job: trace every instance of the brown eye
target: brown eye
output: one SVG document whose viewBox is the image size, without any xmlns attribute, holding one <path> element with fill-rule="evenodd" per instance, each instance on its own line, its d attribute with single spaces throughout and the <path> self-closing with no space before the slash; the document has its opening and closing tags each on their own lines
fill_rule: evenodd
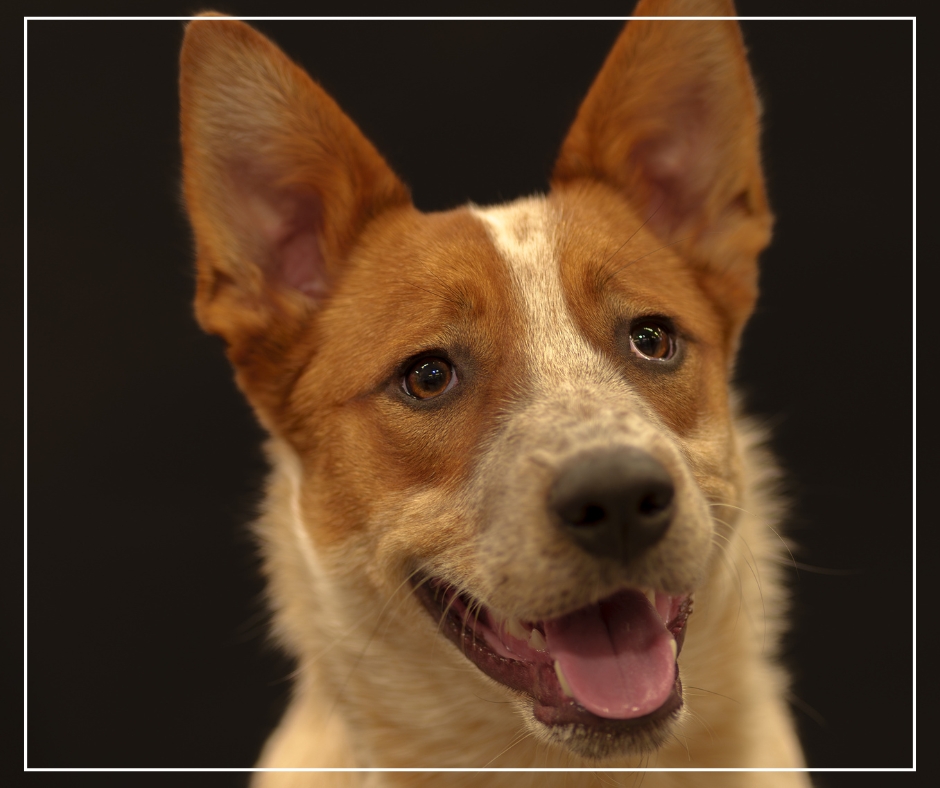
<svg viewBox="0 0 940 788">
<path fill-rule="evenodd" d="M 455 371 L 448 361 L 435 357 L 425 357 L 412 364 L 406 372 L 402 382 L 403 387 L 406 393 L 415 398 L 423 400 L 438 396 L 453 387 L 457 380 Z"/>
<path fill-rule="evenodd" d="M 666 361 L 673 357 L 675 350 L 675 342 L 672 332 L 660 322 L 647 319 L 641 319 L 632 325 L 630 335 L 630 347 L 634 353 L 644 359 L 658 361 Z"/>
</svg>

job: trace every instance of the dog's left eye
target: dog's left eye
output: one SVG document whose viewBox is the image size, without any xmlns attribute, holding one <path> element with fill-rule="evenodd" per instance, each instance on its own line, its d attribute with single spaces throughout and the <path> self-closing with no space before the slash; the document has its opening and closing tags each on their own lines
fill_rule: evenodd
<svg viewBox="0 0 940 788">
<path fill-rule="evenodd" d="M 407 370 L 402 381 L 402 387 L 409 396 L 423 400 L 439 396 L 452 388 L 457 382 L 456 372 L 450 362 L 438 357 L 425 357 L 412 364 Z"/>
<path fill-rule="evenodd" d="M 656 361 L 667 361 L 675 355 L 676 344 L 673 332 L 659 321 L 648 319 L 642 319 L 632 324 L 630 332 L 630 347 L 632 352 L 644 359 Z"/>
</svg>

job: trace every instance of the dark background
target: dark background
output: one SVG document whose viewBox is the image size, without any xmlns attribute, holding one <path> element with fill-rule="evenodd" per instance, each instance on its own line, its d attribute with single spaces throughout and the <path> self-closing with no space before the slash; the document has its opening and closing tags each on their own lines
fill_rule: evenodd
<svg viewBox="0 0 940 788">
<path fill-rule="evenodd" d="M 192 252 L 179 197 L 176 67 L 182 21 L 35 21 L 28 23 L 28 683 L 28 764 L 32 767 L 249 767 L 287 700 L 290 666 L 267 645 L 260 583 L 248 528 L 263 480 L 262 433 L 236 390 L 219 342 L 200 333 L 191 315 Z M 763 256 L 762 300 L 746 335 L 738 376 L 750 409 L 773 425 L 775 449 L 788 473 L 793 512 L 787 527 L 807 568 L 789 571 L 796 613 L 785 656 L 795 675 L 793 706 L 811 767 L 910 767 L 912 763 L 912 24 L 904 21 L 751 21 L 742 24 L 765 109 L 765 155 L 770 196 L 778 219 L 774 244 Z M 321 81 L 411 187 L 419 209 L 497 202 L 543 189 L 565 131 L 622 22 L 297 22 L 254 22 Z M 770 3 L 738 2 L 741 15 L 782 12 Z M 162 4 L 158 13 L 188 15 L 194 6 Z M 871 13 L 872 6 L 858 3 L 829 12 Z M 244 775 L 217 775 L 220 784 L 242 785 Z M 245 9 L 231 2 L 213 6 L 236 15 Z M 789 4 L 782 13 L 822 12 Z M 820 785 L 843 784 L 831 774 Z"/>
</svg>

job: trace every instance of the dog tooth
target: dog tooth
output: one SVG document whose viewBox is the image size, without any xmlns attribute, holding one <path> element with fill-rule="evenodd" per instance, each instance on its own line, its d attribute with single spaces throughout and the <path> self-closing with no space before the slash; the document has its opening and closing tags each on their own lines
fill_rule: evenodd
<svg viewBox="0 0 940 788">
<path fill-rule="evenodd" d="M 670 640 L 670 644 L 674 660 L 678 659 L 677 658 L 678 652 L 678 646 L 677 642 L 674 638 Z"/>
<path fill-rule="evenodd" d="M 554 669 L 562 690 L 569 697 L 575 697 L 563 673 L 559 663 L 556 659 L 554 662 Z"/>
<path fill-rule="evenodd" d="M 511 617 L 506 620 L 504 625 L 505 631 L 514 637 L 521 640 L 525 640 L 528 638 L 528 634 L 519 619 L 515 617 Z"/>
<path fill-rule="evenodd" d="M 547 647 L 546 641 L 539 630 L 533 627 L 528 637 L 528 644 L 530 648 L 539 651 L 544 651 Z"/>
<path fill-rule="evenodd" d="M 645 595 L 654 609 L 656 608 L 656 592 L 652 589 L 646 589 L 644 592 Z"/>
</svg>

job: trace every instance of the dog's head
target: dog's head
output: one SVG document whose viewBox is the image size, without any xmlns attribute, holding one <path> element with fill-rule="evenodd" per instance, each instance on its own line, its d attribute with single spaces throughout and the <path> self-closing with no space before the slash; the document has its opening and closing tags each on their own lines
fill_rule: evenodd
<svg viewBox="0 0 940 788">
<path fill-rule="evenodd" d="M 446 634 L 485 675 L 508 688 L 536 732 L 587 757 L 604 757 L 656 746 L 664 739 L 683 702 L 676 661 L 694 593 L 711 570 L 713 541 L 734 519 L 723 513 L 719 527 L 710 507 L 738 501 L 740 468 L 730 412 L 728 382 L 738 339 L 756 297 L 756 256 L 768 241 L 771 223 L 759 165 L 757 104 L 738 27 L 733 21 L 630 21 L 611 52 L 561 148 L 549 194 L 495 207 L 422 214 L 412 206 L 407 189 L 332 99 L 268 40 L 237 21 L 206 17 L 189 25 L 182 57 L 182 130 L 186 197 L 198 251 L 197 316 L 205 329 L 224 338 L 241 387 L 294 470 L 287 494 L 300 551 L 312 545 L 304 582 L 321 586 L 320 616 L 341 596 L 380 603 L 406 590 L 411 595 L 388 614 L 403 617 L 420 647 Z M 734 15 L 730 2 L 644 2 L 636 15 Z"/>
</svg>

